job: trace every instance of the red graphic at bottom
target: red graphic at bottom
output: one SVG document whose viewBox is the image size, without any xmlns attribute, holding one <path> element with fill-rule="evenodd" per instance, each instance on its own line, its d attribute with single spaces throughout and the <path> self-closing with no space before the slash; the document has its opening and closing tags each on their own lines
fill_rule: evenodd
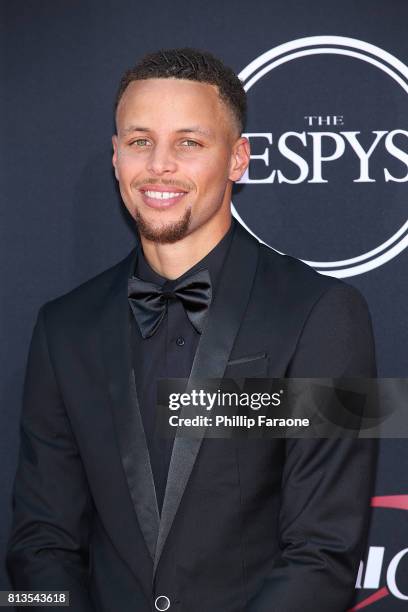
<svg viewBox="0 0 408 612">
<path fill-rule="evenodd" d="M 371 499 L 371 507 L 378 508 L 383 508 L 404 510 L 408 510 L 408 495 L 391 495 L 387 496 L 376 496 Z M 347 612 L 355 612 L 369 606 L 391 594 L 388 587 L 385 586 L 380 588 L 362 601 L 358 603 Z M 393 589 L 393 593 L 403 599 L 407 599 L 396 587 L 394 579 Z M 406 554 L 407 549 L 395 556 L 395 561 L 399 561 L 403 554 Z M 395 568 L 393 568 L 395 575 Z"/>
</svg>

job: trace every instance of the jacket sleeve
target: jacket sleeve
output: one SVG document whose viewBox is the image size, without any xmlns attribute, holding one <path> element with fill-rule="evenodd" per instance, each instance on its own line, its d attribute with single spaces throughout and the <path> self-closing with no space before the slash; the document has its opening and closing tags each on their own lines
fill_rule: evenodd
<svg viewBox="0 0 408 612">
<path fill-rule="evenodd" d="M 88 576 L 88 547 L 89 529 L 92 512 L 92 503 L 84 470 L 59 390 L 48 350 L 45 320 L 46 305 L 40 309 L 31 342 L 25 380 L 21 421 L 19 457 L 13 492 L 13 518 L 11 534 L 8 542 L 6 562 L 13 588 L 17 590 L 62 590 L 70 592 L 70 609 L 76 612 L 91 612 L 93 607 L 88 596 L 87 586 Z M 36 611 L 50 609 L 36 607 Z"/>
<path fill-rule="evenodd" d="M 281 557 L 248 607 L 248 612 L 345 612 L 352 603 L 359 562 L 365 546 L 368 527 L 370 500 L 374 486 L 377 451 L 377 441 L 373 439 L 345 438 L 333 439 L 287 439 L 286 454 L 282 483 L 282 499 L 279 530 Z M 374 344 L 370 316 L 364 300 L 356 290 L 346 284 L 338 283 L 323 295 L 315 305 L 305 324 L 287 374 L 290 377 L 376 377 Z"/>
</svg>

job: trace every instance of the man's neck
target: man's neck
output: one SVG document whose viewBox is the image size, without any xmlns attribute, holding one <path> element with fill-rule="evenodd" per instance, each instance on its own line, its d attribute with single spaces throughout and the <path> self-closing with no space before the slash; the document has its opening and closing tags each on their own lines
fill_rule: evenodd
<svg viewBox="0 0 408 612">
<path fill-rule="evenodd" d="M 171 244 L 161 244 L 150 241 L 141 236 L 142 245 L 145 258 L 153 270 L 165 278 L 170 279 L 177 279 L 202 259 L 219 243 L 228 231 L 231 225 L 231 216 L 228 217 L 222 225 L 216 227 L 200 228 L 195 232 L 193 232 L 181 240 Z"/>
</svg>

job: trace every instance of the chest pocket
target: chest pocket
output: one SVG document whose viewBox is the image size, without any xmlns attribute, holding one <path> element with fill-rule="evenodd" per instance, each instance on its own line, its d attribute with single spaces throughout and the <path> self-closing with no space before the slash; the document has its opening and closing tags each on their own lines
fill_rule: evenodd
<svg viewBox="0 0 408 612">
<path fill-rule="evenodd" d="M 269 360 L 267 352 L 244 356 L 228 361 L 224 376 L 224 378 L 260 378 L 267 377 Z"/>
</svg>

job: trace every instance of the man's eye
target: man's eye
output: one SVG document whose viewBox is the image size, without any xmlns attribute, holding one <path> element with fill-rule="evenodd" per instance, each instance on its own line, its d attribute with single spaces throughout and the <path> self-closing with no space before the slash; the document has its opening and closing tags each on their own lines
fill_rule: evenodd
<svg viewBox="0 0 408 612">
<path fill-rule="evenodd" d="M 131 146 L 135 145 L 138 147 L 143 147 L 148 146 L 149 141 L 148 140 L 143 138 L 144 139 L 138 139 L 134 140 L 129 143 Z"/>
<path fill-rule="evenodd" d="M 196 147 L 201 146 L 196 141 L 190 140 L 186 140 L 181 143 L 185 146 L 190 147 Z"/>
</svg>

